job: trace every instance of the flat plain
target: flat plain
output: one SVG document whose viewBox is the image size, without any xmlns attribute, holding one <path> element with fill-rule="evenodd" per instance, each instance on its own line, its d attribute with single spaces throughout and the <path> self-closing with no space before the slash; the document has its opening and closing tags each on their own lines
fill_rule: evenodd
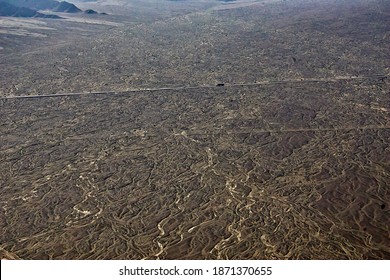
<svg viewBox="0 0 390 280">
<path fill-rule="evenodd" d="M 390 1 L 298 1 L 239 1 L 233 4 L 208 1 L 171 2 L 158 11 L 158 2 L 148 1 L 143 13 L 131 10 L 133 17 L 120 14 L 85 18 L 74 16 L 67 20 L 19 20 L 26 29 L 34 32 L 15 34 L 10 18 L 0 18 L 9 25 L 0 29 L 0 73 L 0 258 L 43 259 L 390 259 L 390 143 L 389 24 L 387 19 Z M 158 12 L 159 17 L 153 20 L 146 15 Z"/>
</svg>

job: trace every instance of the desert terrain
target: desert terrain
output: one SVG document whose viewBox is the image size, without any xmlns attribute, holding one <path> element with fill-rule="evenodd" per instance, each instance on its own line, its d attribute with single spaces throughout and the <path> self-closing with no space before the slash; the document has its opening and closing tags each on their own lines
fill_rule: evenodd
<svg viewBox="0 0 390 280">
<path fill-rule="evenodd" d="M 92 9 L 105 14 L 55 13 L 61 19 L 0 17 L 0 258 L 13 259 L 390 259 L 390 99 L 389 66 L 390 26 L 389 21 L 390 1 L 368 0 L 212 1 L 103 0 L 99 1 L 73 1 L 81 10 Z"/>
</svg>

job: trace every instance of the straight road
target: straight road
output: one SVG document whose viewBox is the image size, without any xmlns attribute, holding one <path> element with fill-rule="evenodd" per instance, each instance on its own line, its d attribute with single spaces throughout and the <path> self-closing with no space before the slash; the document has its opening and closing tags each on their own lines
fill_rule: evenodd
<svg viewBox="0 0 390 280">
<path fill-rule="evenodd" d="M 139 92 L 169 91 L 186 90 L 192 89 L 213 88 L 233 87 L 252 86 L 257 86 L 277 84 L 294 83 L 321 83 L 334 82 L 348 80 L 356 80 L 379 79 L 386 79 L 390 77 L 389 75 L 377 75 L 373 76 L 359 76 L 351 77 L 345 76 L 330 78 L 300 78 L 296 79 L 276 80 L 266 80 L 253 83 L 229 84 L 205 85 L 194 86 L 172 87 L 150 88 L 137 89 L 122 91 L 93 91 L 87 92 L 65 93 L 46 94 L 32 95 L 12 95 L 0 97 L 0 99 L 13 99 L 36 98 L 48 98 L 70 96 L 75 96 L 97 94 L 121 94 Z"/>
</svg>

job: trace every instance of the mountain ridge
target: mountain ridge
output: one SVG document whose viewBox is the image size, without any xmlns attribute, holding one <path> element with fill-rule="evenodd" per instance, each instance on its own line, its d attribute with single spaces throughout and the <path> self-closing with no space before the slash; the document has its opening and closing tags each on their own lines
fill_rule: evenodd
<svg viewBox="0 0 390 280">
<path fill-rule="evenodd" d="M 56 15 L 52 15 L 44 14 L 39 12 L 34 9 L 32 9 L 25 7 L 21 7 L 13 5 L 8 2 L 2 1 L 0 1 L 0 16 L 22 17 L 28 17 L 49 18 L 58 19 L 62 18 Z"/>
<path fill-rule="evenodd" d="M 56 15 L 50 15 L 38 12 L 38 10 L 47 10 L 55 12 L 70 13 L 82 13 L 83 11 L 73 4 L 65 1 L 45 0 L 0 0 L 0 16 L 25 17 L 30 17 L 53 18 L 62 18 Z M 88 9 L 83 13 L 89 15 L 98 14 L 95 10 Z"/>
</svg>

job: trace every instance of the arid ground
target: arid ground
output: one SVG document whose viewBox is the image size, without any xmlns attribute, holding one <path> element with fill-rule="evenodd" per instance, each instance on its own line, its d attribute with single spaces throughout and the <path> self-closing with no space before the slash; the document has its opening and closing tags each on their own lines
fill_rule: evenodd
<svg viewBox="0 0 390 280">
<path fill-rule="evenodd" d="M 343 1 L 329 0 L 241 1 L 226 3 L 211 0 L 175 1 L 131 1 L 131 5 L 120 8 L 114 4 L 82 3 L 108 15 L 65 15 L 66 19 L 23 19 L 0 17 L 0 257 L 11 259 L 390 259 L 390 51 L 390 1 L 372 0 Z"/>
</svg>

